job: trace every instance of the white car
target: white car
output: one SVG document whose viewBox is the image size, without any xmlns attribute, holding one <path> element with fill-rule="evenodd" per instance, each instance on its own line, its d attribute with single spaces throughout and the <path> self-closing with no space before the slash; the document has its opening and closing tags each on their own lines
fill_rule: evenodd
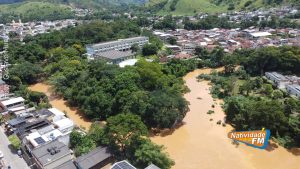
<svg viewBox="0 0 300 169">
<path fill-rule="evenodd" d="M 4 156 L 4 155 L 0 150 L 0 158 L 1 160 Z"/>
</svg>

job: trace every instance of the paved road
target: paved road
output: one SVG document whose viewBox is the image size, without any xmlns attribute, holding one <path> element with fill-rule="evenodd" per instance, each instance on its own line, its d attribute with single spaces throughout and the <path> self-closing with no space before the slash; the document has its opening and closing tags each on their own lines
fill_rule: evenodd
<svg viewBox="0 0 300 169">
<path fill-rule="evenodd" d="M 29 168 L 24 160 L 18 156 L 18 155 L 11 151 L 11 149 L 9 147 L 10 143 L 4 132 L 3 128 L 1 126 L 0 129 L 0 150 L 4 155 L 4 160 L 6 164 L 10 165 L 12 169 L 29 169 Z"/>
</svg>

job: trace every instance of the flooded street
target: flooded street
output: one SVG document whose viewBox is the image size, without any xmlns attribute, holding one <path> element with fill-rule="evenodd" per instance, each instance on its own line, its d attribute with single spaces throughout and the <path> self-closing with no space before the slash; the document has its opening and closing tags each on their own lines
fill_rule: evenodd
<svg viewBox="0 0 300 169">
<path fill-rule="evenodd" d="M 173 169 L 299 169 L 300 163 L 300 155 L 299 151 L 295 150 L 292 153 L 281 147 L 271 146 L 266 150 L 257 149 L 241 144 L 239 146 L 233 145 L 227 137 L 227 133 L 233 128 L 228 125 L 224 127 L 215 123 L 219 120 L 224 120 L 225 115 L 220 105 L 223 101 L 216 100 L 215 102 L 209 93 L 209 85 L 207 81 L 197 82 L 196 77 L 202 73 L 210 73 L 210 69 L 200 69 L 186 75 L 184 79 L 191 92 L 186 94 L 185 97 L 190 103 L 190 112 L 188 112 L 184 120 L 184 125 L 174 131 L 172 134 L 164 136 L 157 136 L 150 138 L 156 143 L 165 146 L 167 151 L 175 162 L 176 163 Z M 212 109 L 215 113 L 210 115 L 206 113 Z M 214 103 L 215 108 L 211 108 Z"/>
<path fill-rule="evenodd" d="M 63 98 L 56 96 L 51 92 L 50 85 L 49 85 L 42 83 L 37 83 L 37 84 L 30 86 L 29 89 L 33 91 L 42 92 L 46 94 L 48 96 L 50 104 L 52 105 L 52 107 L 56 108 L 62 111 L 65 111 L 68 117 L 74 121 L 76 125 L 83 127 L 86 129 L 89 129 L 92 123 L 91 121 L 86 118 L 83 117 L 81 112 L 80 112 L 74 107 L 70 107 L 67 102 L 68 101 L 63 100 Z"/>
</svg>

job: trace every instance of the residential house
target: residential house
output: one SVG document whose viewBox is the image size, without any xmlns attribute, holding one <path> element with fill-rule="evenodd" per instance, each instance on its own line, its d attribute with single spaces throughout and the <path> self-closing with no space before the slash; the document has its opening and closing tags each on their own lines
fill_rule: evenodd
<svg viewBox="0 0 300 169">
<path fill-rule="evenodd" d="M 71 152 L 68 147 L 68 146 L 56 140 L 43 145 L 33 150 L 32 151 L 33 158 L 38 169 L 53 169 L 62 165 L 66 163 L 67 162 L 72 161 L 73 156 L 72 158 Z"/>
<path fill-rule="evenodd" d="M 107 150 L 109 149 L 105 147 L 97 147 L 97 148 L 88 153 L 81 156 L 77 158 L 74 162 L 78 169 L 99 169 L 103 167 L 112 162 L 113 158 L 111 153 Z"/>
<path fill-rule="evenodd" d="M 0 102 L 0 108 L 1 106 L 2 110 L 6 110 L 6 111 L 11 108 L 15 108 L 17 107 L 24 106 L 24 102 L 25 100 L 21 97 L 16 97 L 18 98 L 13 98 L 6 100 Z"/>
</svg>

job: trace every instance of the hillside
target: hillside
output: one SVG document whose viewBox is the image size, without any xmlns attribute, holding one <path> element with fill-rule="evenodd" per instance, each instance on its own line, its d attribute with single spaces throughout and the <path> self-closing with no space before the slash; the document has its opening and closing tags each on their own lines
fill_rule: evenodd
<svg viewBox="0 0 300 169">
<path fill-rule="evenodd" d="M 112 9 L 119 10 L 115 7 L 121 7 L 119 8 L 125 7 L 130 4 L 140 5 L 145 3 L 145 0 L 0 0 L 0 23 L 5 23 L 10 22 L 13 20 L 17 20 L 20 18 L 24 21 L 54 20 L 70 18 L 75 17 L 71 9 L 76 7 L 81 8 L 91 8 L 95 10 L 99 10 Z"/>
<path fill-rule="evenodd" d="M 101 8 L 109 8 L 113 6 L 120 6 L 124 5 L 133 4 L 140 5 L 145 3 L 147 1 L 145 0 L 83 0 L 52 0 L 50 1 L 54 1 L 71 5 L 71 6 L 83 8 L 94 8 L 92 9 Z"/>
<path fill-rule="evenodd" d="M 73 16 L 73 11 L 72 13 L 71 8 L 65 5 L 56 4 L 45 2 L 20 2 L 22 3 L 18 3 L 10 4 L 0 5 L 0 14 L 4 17 L 0 17 L 0 23 L 2 23 L 11 22 L 14 18 L 16 21 L 19 17 L 20 18 L 24 21 L 35 20 L 45 20 L 43 19 L 52 20 L 69 18 Z"/>
<path fill-rule="evenodd" d="M 217 13 L 224 12 L 232 10 L 251 10 L 256 8 L 265 7 L 266 8 L 283 4 L 289 5 L 293 3 L 290 2 L 300 2 L 297 0 L 268 0 L 270 1 L 262 0 L 150 0 L 145 6 L 151 11 L 155 11 L 159 14 L 164 15 L 164 14 L 185 15 L 191 15 L 195 13 L 201 12 L 208 13 Z"/>
</svg>

